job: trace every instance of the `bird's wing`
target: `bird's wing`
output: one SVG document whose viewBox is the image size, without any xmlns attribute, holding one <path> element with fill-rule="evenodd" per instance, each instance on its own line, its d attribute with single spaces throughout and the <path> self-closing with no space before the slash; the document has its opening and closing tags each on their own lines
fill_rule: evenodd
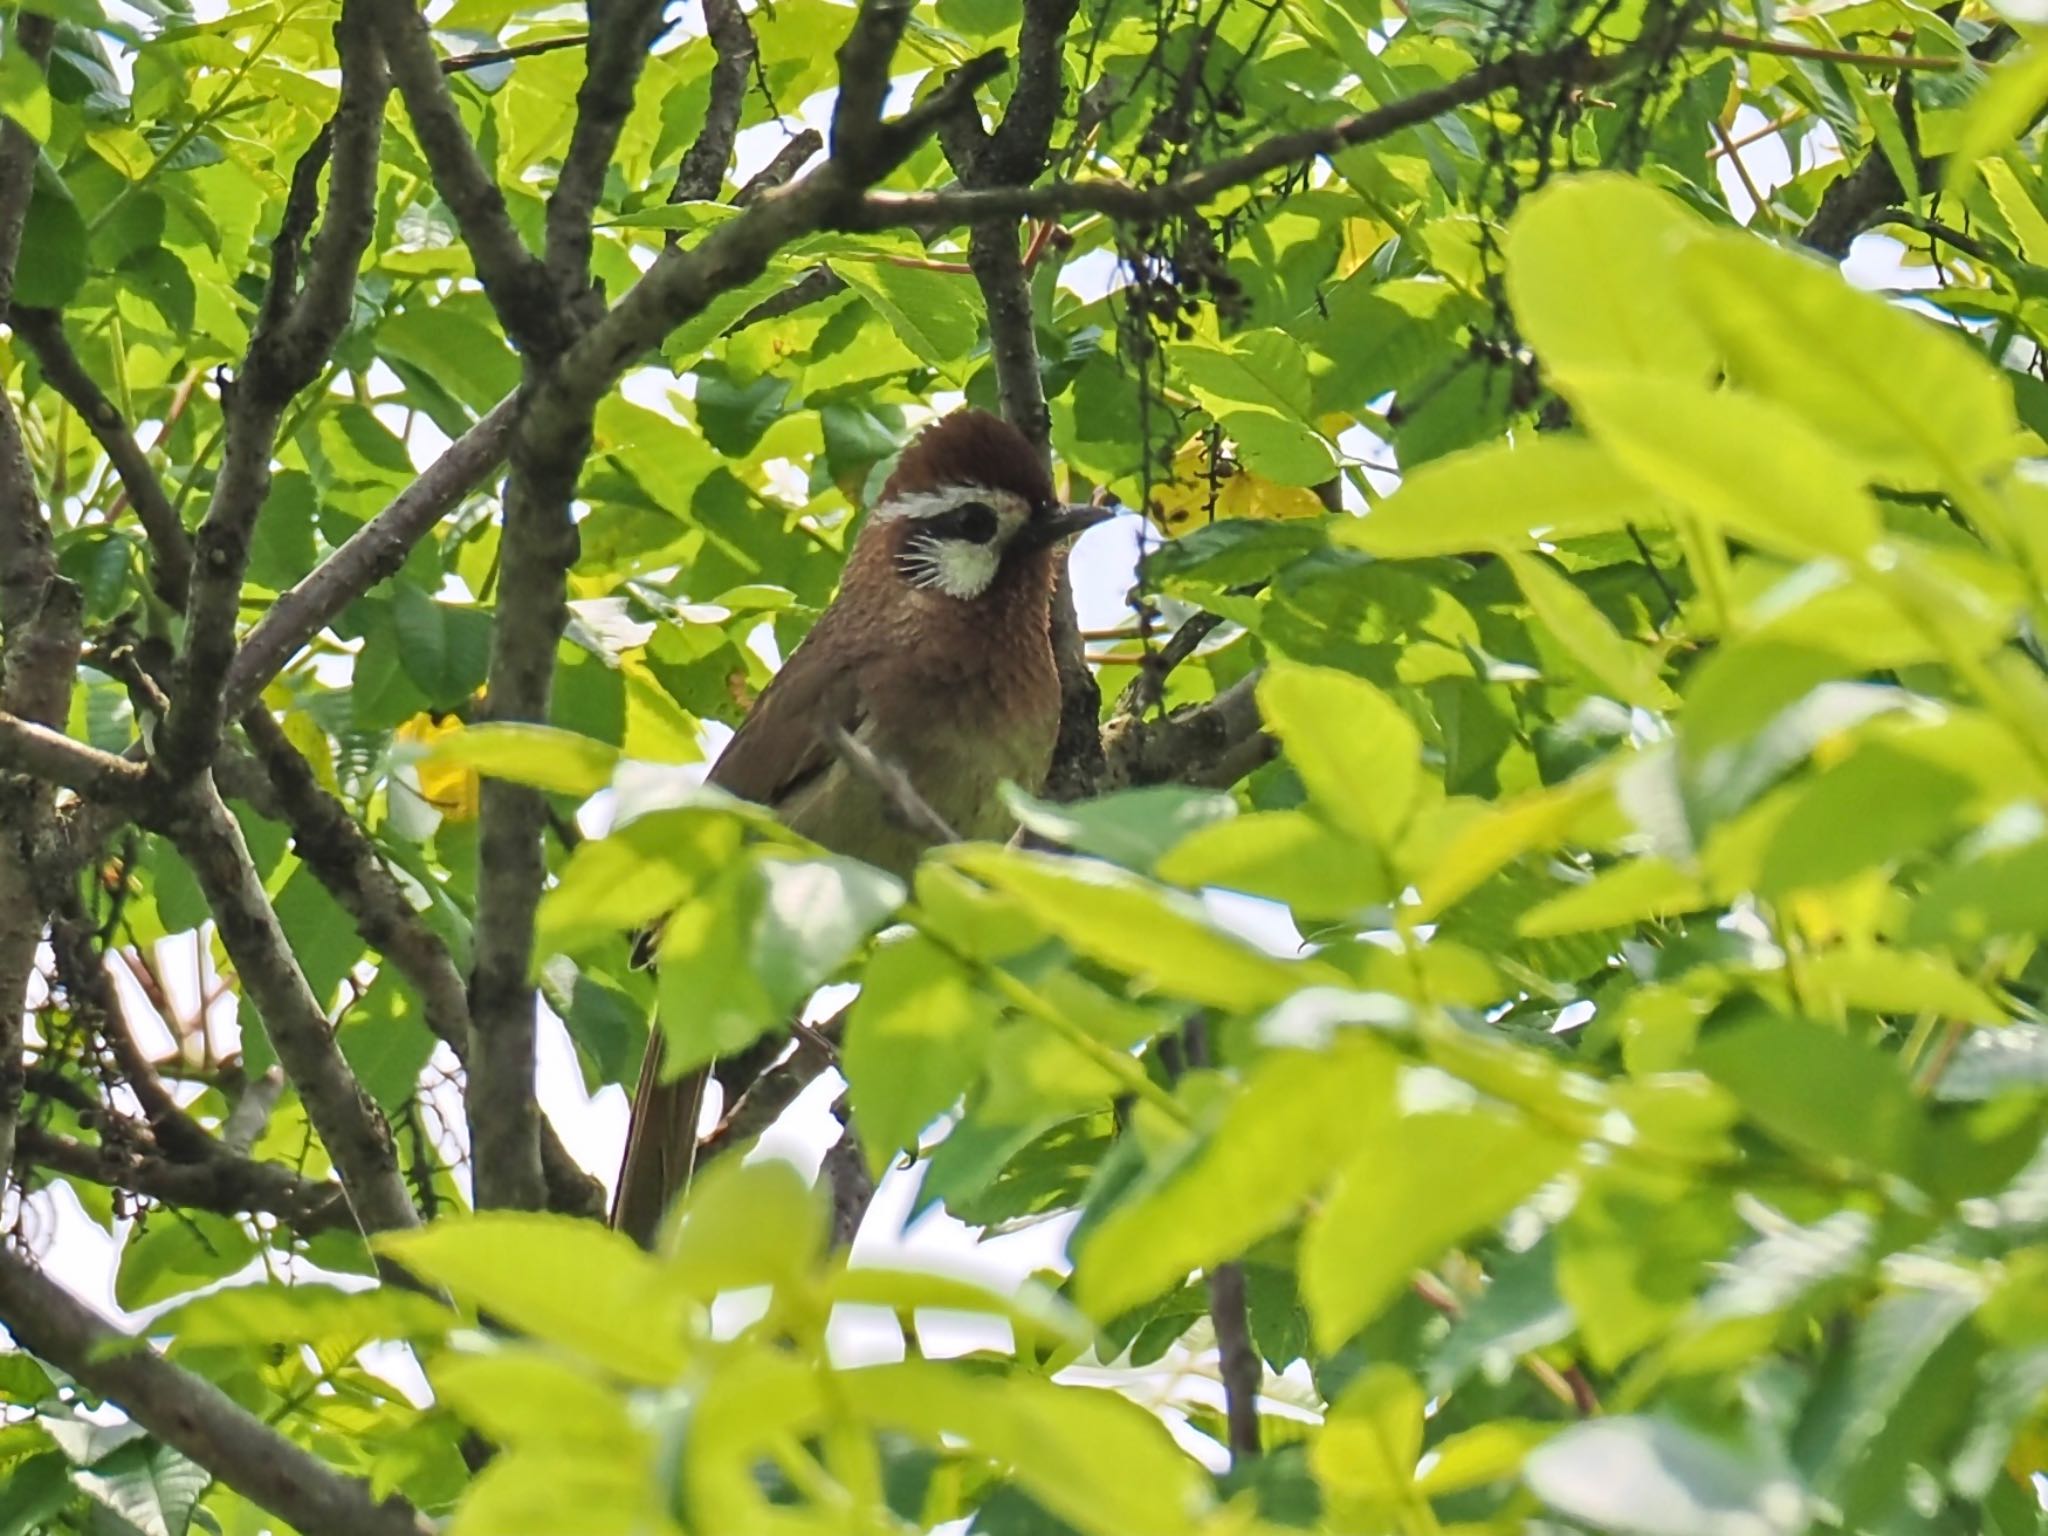
<svg viewBox="0 0 2048 1536">
<path fill-rule="evenodd" d="M 709 782 L 743 798 L 779 811 L 833 765 L 837 754 L 828 734 L 832 726 L 856 732 L 868 713 L 854 659 L 808 642 L 770 683 L 708 774 Z"/>
</svg>

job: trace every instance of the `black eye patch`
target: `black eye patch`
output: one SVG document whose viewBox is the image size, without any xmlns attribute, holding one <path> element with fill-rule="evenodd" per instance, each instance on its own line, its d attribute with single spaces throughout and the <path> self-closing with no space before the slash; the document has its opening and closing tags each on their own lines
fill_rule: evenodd
<svg viewBox="0 0 2048 1536">
<path fill-rule="evenodd" d="M 982 502 L 968 502 L 939 515 L 921 521 L 919 532 L 923 537 L 933 539 L 953 539 L 975 544 L 986 544 L 996 536 L 999 524 L 997 515 L 991 507 Z"/>
</svg>

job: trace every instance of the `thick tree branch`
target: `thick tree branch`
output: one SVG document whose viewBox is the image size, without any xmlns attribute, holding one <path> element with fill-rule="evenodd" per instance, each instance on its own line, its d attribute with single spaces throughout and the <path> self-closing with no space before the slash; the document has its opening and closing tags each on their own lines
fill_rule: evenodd
<svg viewBox="0 0 2048 1536">
<path fill-rule="evenodd" d="M 16 1160 L 18 1176 L 37 1169 L 132 1194 L 168 1207 L 230 1215 L 249 1213 L 272 1216 L 301 1239 L 354 1224 L 343 1191 L 337 1183 L 302 1179 L 283 1165 L 227 1153 L 185 1163 L 114 1140 L 93 1145 L 27 1125 L 18 1134 Z"/>
<path fill-rule="evenodd" d="M 125 801 L 140 793 L 148 781 L 148 771 L 139 763 L 105 753 L 41 724 L 0 711 L 0 769 L 30 775 L 72 789 L 89 798 Z"/>
<path fill-rule="evenodd" d="M 22 436 L 20 421 L 10 399 L 0 392 L 0 635 L 11 641 L 16 630 L 28 623 L 42 603 L 44 590 L 56 573 L 54 548 Z M 14 280 L 38 157 L 38 144 L 14 117 L 0 117 L 0 316 L 11 309 Z M 12 44 L 40 72 L 52 47 L 55 24 L 49 16 L 25 9 L 16 12 Z"/>
<path fill-rule="evenodd" d="M 1860 162 L 1827 186 L 1814 215 L 1800 233 L 1800 242 L 1835 261 L 1845 259 L 1856 238 L 1882 219 L 1888 209 L 1906 196 L 1890 158 L 1874 142 L 1865 152 Z M 1994 26 L 1970 48 L 1972 56 L 1984 64 L 1997 60 L 2018 41 L 2017 33 L 2004 23 Z M 1916 145 L 1914 160 L 1923 187 L 1938 180 L 1940 157 L 1918 156 Z M 1902 83 L 1901 90 L 1910 93 L 1910 86 Z"/>
<path fill-rule="evenodd" d="M 23 1014 L 28 983 L 56 885 L 46 868 L 40 844 L 50 824 L 55 792 L 51 783 L 36 778 L 0 777 L 0 1178 L 12 1165 L 15 1134 L 23 1091 L 24 1053 Z M 67 740 L 54 729 L 65 717 L 82 644 L 83 597 L 75 583 L 54 577 L 47 581 L 36 611 L 6 633 L 4 678 L 0 678 L 0 722 L 11 723 L 14 742 L 42 751 Z"/>
<path fill-rule="evenodd" d="M 1107 772 L 1102 788 L 1109 789 L 1177 782 L 1209 787 L 1228 787 L 1271 758 L 1276 746 L 1264 733 L 1256 702 L 1257 672 L 1253 672 L 1206 702 L 1181 708 L 1161 719 L 1120 712 L 1102 727 Z"/>
<path fill-rule="evenodd" d="M 1234 1469 L 1261 1453 L 1261 1435 L 1257 1399 L 1262 1376 L 1261 1362 L 1251 1340 L 1245 1278 L 1241 1264 L 1224 1263 L 1209 1273 L 1210 1312 L 1219 1352 L 1219 1373 L 1225 1394 L 1227 1434 Z"/>
<path fill-rule="evenodd" d="M 594 218 L 620 133 L 633 107 L 635 90 L 649 50 L 660 30 L 666 0 L 607 0 L 589 8 L 592 20 L 584 78 L 579 88 L 573 129 L 546 212 L 546 269 L 563 306 L 581 306 L 588 285 Z"/>
<path fill-rule="evenodd" d="M 192 565 L 191 541 L 147 455 L 117 407 L 88 372 L 65 336 L 60 316 L 52 310 L 15 309 L 12 324 L 34 353 L 46 380 L 77 412 L 106 454 L 149 541 L 153 581 L 158 594 L 171 608 L 182 609 L 187 599 Z"/>
<path fill-rule="evenodd" d="M 306 1536 L 432 1536 L 434 1525 L 397 1496 L 378 1501 L 366 1482 L 342 1475 L 252 1415 L 209 1382 L 160 1357 L 143 1341 L 122 1333 L 70 1295 L 17 1252 L 0 1250 L 0 1317 L 21 1348 L 54 1365 L 265 1510 L 273 1511 Z"/>
<path fill-rule="evenodd" d="M 432 173 L 435 187 L 454 215 L 486 293 L 508 337 L 521 350 L 544 358 L 557 355 L 573 333 L 573 323 L 550 281 L 546 266 L 525 247 L 490 168 L 484 164 L 461 116 L 426 21 L 413 0 L 361 0 L 371 6 L 390 69 Z"/>
<path fill-rule="evenodd" d="M 218 748 L 224 719 L 222 689 L 236 650 L 235 623 L 255 525 L 268 495 L 277 430 L 288 402 L 314 379 L 338 341 L 351 310 L 357 266 L 374 230 L 376 174 L 388 82 L 364 0 L 348 0 L 335 29 L 342 74 L 339 101 L 330 128 L 332 168 L 327 209 L 298 290 L 299 255 L 318 209 L 314 193 L 322 150 L 318 143 L 302 157 L 272 251 L 271 277 L 241 373 L 223 396 L 225 450 L 212 501 L 196 535 L 194 575 L 171 715 L 162 734 L 161 757 L 173 773 L 190 778 L 210 763 Z"/>
<path fill-rule="evenodd" d="M 254 706 L 242 715 L 243 728 L 260 762 L 268 793 L 256 803 L 292 830 L 294 851 L 351 918 L 362 940 L 398 969 L 420 997 L 425 1022 L 466 1067 L 471 1051 L 471 1023 L 466 984 L 446 944 L 416 911 L 370 837 L 342 802 L 321 786 L 311 767 L 267 710 Z M 601 1215 L 605 1202 L 601 1183 L 581 1169 L 543 1118 L 541 1152 L 550 1208 L 574 1214 Z"/>
<path fill-rule="evenodd" d="M 1060 54 L 1078 0 L 1029 0 L 1020 33 L 1018 81 L 1001 124 L 990 135 L 970 113 L 959 113 L 945 121 L 940 136 L 949 160 L 965 185 L 977 188 L 1029 185 L 1044 171 L 1061 102 Z M 975 221 L 970 230 L 969 266 L 982 293 L 989 324 L 991 354 L 1004 415 L 1049 458 L 1051 419 L 1043 389 L 1030 278 L 1015 219 Z M 1062 565 L 1052 598 L 1052 637 L 1061 690 L 1061 719 L 1046 791 L 1057 800 L 1088 796 L 1101 777 L 1100 690 L 1082 642 L 1069 569 Z"/>
<path fill-rule="evenodd" d="M 535 1210 L 544 1204 L 536 1082 L 535 1035 L 538 998 L 531 974 L 535 916 L 546 876 L 546 799 L 536 790 L 498 779 L 485 779 L 481 795 L 474 966 L 469 989 L 474 1038 L 465 1091 L 477 1205 Z M 577 534 L 569 507 L 590 440 L 590 413 L 584 412 L 574 438 L 538 446 L 523 431 L 514 443 L 501 544 L 501 573 L 484 716 L 494 722 L 544 723 L 549 716 L 557 647 L 567 621 L 567 573 L 576 556 Z"/>
<path fill-rule="evenodd" d="M 843 94 L 833 127 L 835 154 L 798 180 L 762 196 L 741 216 L 716 227 L 692 248 L 667 250 L 637 284 L 569 352 L 551 385 L 533 401 L 533 426 L 543 436 L 569 432 L 628 368 L 674 328 L 703 309 L 714 297 L 757 276 L 777 251 L 797 238 L 846 220 L 860 208 L 863 188 L 893 169 L 941 119 L 969 103 L 973 90 L 1004 67 L 999 52 L 971 61 L 903 118 L 861 127 Z M 857 67 L 855 99 L 880 101 L 886 93 L 886 74 L 879 89 L 862 83 L 874 65 L 875 35 L 900 29 L 904 8 L 898 0 L 870 3 L 842 53 L 843 74 L 849 57 Z M 836 147 L 843 142 L 853 147 L 852 157 L 843 160 Z"/>
<path fill-rule="evenodd" d="M 358 1225 L 366 1233 L 415 1226 L 418 1219 L 401 1174 L 389 1127 L 355 1078 L 341 1052 L 323 1008 L 298 966 L 237 825 L 206 774 L 183 787 L 169 828 L 207 899 L 224 945 L 242 983 L 245 1000 L 256 1009 L 280 1061 L 296 1088 L 345 1188 Z"/>
<path fill-rule="evenodd" d="M 758 42 L 737 0 L 705 0 L 704 12 L 708 34 L 716 54 L 704 124 L 679 164 L 677 176 L 668 199 L 670 203 L 710 200 L 717 196 L 732 156 L 752 75 L 758 56 Z"/>
</svg>

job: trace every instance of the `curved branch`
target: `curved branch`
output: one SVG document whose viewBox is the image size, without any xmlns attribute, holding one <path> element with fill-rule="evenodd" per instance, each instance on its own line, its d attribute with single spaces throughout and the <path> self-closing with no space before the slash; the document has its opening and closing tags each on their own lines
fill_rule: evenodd
<svg viewBox="0 0 2048 1536">
<path fill-rule="evenodd" d="M 296 1088 L 346 1190 L 358 1224 L 367 1233 L 417 1226 L 418 1218 L 400 1170 L 390 1129 L 349 1068 L 326 1016 L 293 955 L 241 834 L 207 775 L 203 775 L 184 791 L 169 830 L 205 894 L 248 1001 L 258 1011 L 279 1059 Z"/>
<path fill-rule="evenodd" d="M 197 776 L 219 748 L 224 718 L 222 689 L 236 650 L 236 620 L 255 527 L 269 493 L 277 430 L 289 401 L 314 380 L 336 345 L 351 311 L 357 267 L 374 231 L 376 177 L 388 81 L 364 0 L 348 0 L 334 29 L 342 66 L 340 98 L 333 118 L 296 168 L 281 228 L 273 243 L 271 276 L 240 375 L 223 392 L 225 448 L 213 498 L 195 539 L 195 566 L 171 714 L 162 732 L 161 757 L 175 775 Z M 295 293 L 300 251 L 318 209 L 314 188 L 331 144 L 330 195 L 302 285 Z"/>
<path fill-rule="evenodd" d="M 704 0 L 705 22 L 717 58 L 711 73 L 708 104 L 702 128 L 682 158 L 668 202 L 706 201 L 717 196 L 733 153 L 749 85 L 759 52 L 754 33 L 736 0 Z"/>
<path fill-rule="evenodd" d="M 16 1161 L 19 1172 L 40 1169 L 142 1197 L 166 1206 L 229 1215 L 256 1213 L 272 1216 L 301 1238 L 354 1224 L 343 1191 L 337 1183 L 304 1180 L 280 1164 L 226 1154 L 184 1163 L 107 1141 L 96 1146 L 26 1125 L 17 1136 Z"/>
<path fill-rule="evenodd" d="M 66 1292 L 19 1253 L 0 1248 L 0 1317 L 19 1345 L 127 1412 L 134 1420 L 262 1508 L 274 1512 L 307 1536 L 433 1536 L 434 1525 L 398 1495 L 378 1500 L 366 1482 L 339 1473 L 252 1415 L 212 1384 L 157 1355 L 143 1340 L 122 1332 Z"/>
<path fill-rule="evenodd" d="M 919 193 L 870 192 L 843 215 L 842 228 L 869 230 L 1094 212 L 1136 223 L 1202 207 L 1224 192 L 1343 149 L 1379 140 L 1509 88 L 1528 88 L 1564 81 L 1584 86 L 1611 80 L 1634 66 L 1630 54 L 1594 55 L 1581 43 L 1546 52 L 1511 54 L 1443 85 L 1316 128 L 1275 135 L 1248 150 L 1155 185 L 1143 186 L 1105 178 L 1048 183 L 1037 187 L 961 188 Z"/>
</svg>

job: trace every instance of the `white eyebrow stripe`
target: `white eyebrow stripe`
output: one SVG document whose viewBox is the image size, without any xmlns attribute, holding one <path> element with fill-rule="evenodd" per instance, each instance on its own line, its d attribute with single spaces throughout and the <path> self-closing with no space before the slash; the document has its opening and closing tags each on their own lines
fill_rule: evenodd
<svg viewBox="0 0 2048 1536">
<path fill-rule="evenodd" d="M 869 516 L 875 521 L 888 521 L 904 518 L 921 520 L 943 515 L 974 501 L 984 501 L 996 494 L 992 488 L 976 485 L 951 486 L 943 490 L 913 492 L 898 496 L 873 508 Z"/>
</svg>

